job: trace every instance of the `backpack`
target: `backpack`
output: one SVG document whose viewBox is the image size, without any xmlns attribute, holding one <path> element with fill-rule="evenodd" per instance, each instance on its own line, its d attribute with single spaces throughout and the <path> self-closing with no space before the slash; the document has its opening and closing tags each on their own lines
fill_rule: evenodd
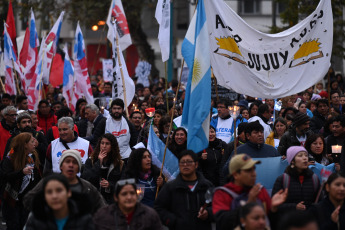
<svg viewBox="0 0 345 230">
<path fill-rule="evenodd" d="M 314 172 L 312 176 L 312 177 L 314 193 L 317 192 L 318 192 L 319 181 L 318 177 Z M 290 182 L 290 175 L 289 175 L 286 173 L 284 173 L 283 176 L 283 189 L 289 188 Z"/>
</svg>

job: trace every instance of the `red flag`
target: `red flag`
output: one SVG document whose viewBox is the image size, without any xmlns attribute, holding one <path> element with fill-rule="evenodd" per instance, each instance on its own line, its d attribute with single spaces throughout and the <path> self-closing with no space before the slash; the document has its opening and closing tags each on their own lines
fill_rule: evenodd
<svg viewBox="0 0 345 230">
<path fill-rule="evenodd" d="M 14 50 L 16 55 L 18 56 L 17 47 L 16 38 L 16 34 L 15 21 L 13 13 L 12 3 L 13 2 L 9 1 L 9 4 L 7 16 L 6 23 L 8 26 L 7 30 L 10 37 L 12 41 Z"/>
<path fill-rule="evenodd" d="M 54 88 L 60 86 L 63 82 L 63 81 L 64 61 L 60 53 L 56 53 L 53 59 L 52 64 L 50 75 L 50 83 Z"/>
<path fill-rule="evenodd" d="M 28 52 L 30 41 L 30 34 L 29 27 L 27 27 L 25 34 L 23 45 L 21 50 L 20 53 L 19 59 L 21 66 L 26 67 L 26 63 L 28 58 Z"/>
</svg>

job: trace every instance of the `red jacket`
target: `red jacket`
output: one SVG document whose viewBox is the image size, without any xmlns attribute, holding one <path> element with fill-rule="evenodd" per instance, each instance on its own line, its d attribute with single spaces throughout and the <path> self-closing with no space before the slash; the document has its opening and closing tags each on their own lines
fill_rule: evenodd
<svg viewBox="0 0 345 230">
<path fill-rule="evenodd" d="M 45 135 L 46 135 L 47 131 L 53 126 L 57 124 L 57 118 L 52 111 L 48 116 L 44 116 L 37 112 L 38 122 L 38 126 L 42 128 Z"/>
<path fill-rule="evenodd" d="M 6 145 L 8 140 L 11 136 L 10 131 L 3 127 L 2 122 L 0 124 L 0 135 L 1 133 L 0 138 L 0 160 L 4 159 L 3 158 L 4 153 Z"/>
</svg>

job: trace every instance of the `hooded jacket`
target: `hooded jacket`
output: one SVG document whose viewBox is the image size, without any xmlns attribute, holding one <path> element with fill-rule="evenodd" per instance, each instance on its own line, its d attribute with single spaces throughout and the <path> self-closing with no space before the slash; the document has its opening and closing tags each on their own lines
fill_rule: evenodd
<svg viewBox="0 0 345 230">
<path fill-rule="evenodd" d="M 39 113 L 39 110 L 37 113 L 38 122 L 38 126 L 41 127 L 45 135 L 47 132 L 52 126 L 56 125 L 58 121 L 57 120 L 57 116 L 53 114 L 55 113 L 52 110 L 47 116 L 43 116 L 43 115 Z"/>
</svg>

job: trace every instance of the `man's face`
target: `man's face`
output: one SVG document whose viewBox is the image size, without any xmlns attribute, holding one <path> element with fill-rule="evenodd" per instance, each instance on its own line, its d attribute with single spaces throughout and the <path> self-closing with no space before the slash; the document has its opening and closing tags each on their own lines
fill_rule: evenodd
<svg viewBox="0 0 345 230">
<path fill-rule="evenodd" d="M 55 104 L 52 108 L 54 112 L 55 113 L 59 111 L 62 107 L 61 104 Z"/>
<path fill-rule="evenodd" d="M 341 126 L 341 122 L 339 121 L 334 121 L 332 124 L 332 130 L 335 137 L 340 136 L 345 134 L 345 127 L 343 127 Z"/>
<path fill-rule="evenodd" d="M 265 102 L 267 104 L 272 108 L 274 107 L 274 100 L 272 99 L 266 99 Z"/>
<path fill-rule="evenodd" d="M 246 135 L 247 139 L 251 142 L 255 144 L 263 144 L 264 142 L 264 137 L 263 130 L 258 131 L 254 130 L 249 134 L 248 132 Z"/>
<path fill-rule="evenodd" d="M 85 111 L 85 118 L 89 119 L 88 120 L 88 121 L 93 122 L 96 117 L 97 117 L 97 113 L 89 108 L 86 108 Z"/>
<path fill-rule="evenodd" d="M 74 138 L 74 131 L 73 127 L 72 130 L 67 123 L 60 123 L 58 127 L 58 129 L 60 137 L 61 140 L 68 143 L 68 142 L 72 142 Z"/>
<path fill-rule="evenodd" d="M 92 90 L 93 94 L 97 92 L 98 92 L 97 86 L 92 86 Z"/>
<path fill-rule="evenodd" d="M 342 106 L 345 105 L 345 97 L 340 97 L 340 103 Z"/>
<path fill-rule="evenodd" d="M 142 117 L 140 113 L 134 113 L 132 116 L 131 121 L 134 125 L 135 127 L 139 127 L 141 124 Z"/>
<path fill-rule="evenodd" d="M 18 105 L 18 110 L 28 110 L 28 103 L 27 99 L 25 99 L 20 103 Z"/>
<path fill-rule="evenodd" d="M 3 98 L 2 100 L 2 104 L 8 106 L 11 104 L 11 100 L 8 98 Z"/>
<path fill-rule="evenodd" d="M 304 134 L 308 132 L 310 125 L 310 121 L 308 121 L 303 124 L 295 128 L 301 133 Z"/>
<path fill-rule="evenodd" d="M 268 120 L 270 119 L 272 115 L 270 107 L 269 110 L 266 111 L 261 115 Z"/>
<path fill-rule="evenodd" d="M 35 130 L 37 127 L 38 123 L 38 119 L 36 114 L 31 114 L 32 124 L 32 126 Z"/>
<path fill-rule="evenodd" d="M 51 108 L 50 108 L 48 104 L 44 103 L 42 103 L 39 108 L 39 112 L 43 115 L 48 115 L 50 111 Z"/>
<path fill-rule="evenodd" d="M 7 124 L 12 125 L 16 122 L 17 112 L 15 111 L 9 111 L 8 114 L 7 113 L 4 117 Z"/>
<path fill-rule="evenodd" d="M 115 119 L 117 120 L 121 118 L 122 116 L 123 111 L 122 107 L 117 105 L 113 105 L 111 109 L 111 116 Z"/>
<path fill-rule="evenodd" d="M 240 170 L 239 172 L 235 172 L 233 175 L 235 180 L 235 183 L 239 184 L 240 186 L 251 187 L 255 185 L 256 179 L 256 173 L 255 166 L 252 167 L 252 168 L 245 170 Z"/>
<path fill-rule="evenodd" d="M 340 104 L 339 95 L 338 93 L 335 93 L 331 95 L 331 101 L 333 105 L 339 105 Z"/>
<path fill-rule="evenodd" d="M 23 132 L 24 131 L 28 131 L 30 130 L 32 126 L 32 122 L 31 119 L 25 118 L 21 120 L 19 124 L 17 124 L 18 128 Z"/>
<path fill-rule="evenodd" d="M 228 116 L 229 114 L 229 109 L 223 104 L 218 104 L 217 107 L 218 115 L 220 118 L 224 118 Z"/>
<path fill-rule="evenodd" d="M 109 94 L 112 93 L 112 89 L 110 85 L 106 84 L 105 86 L 104 84 L 104 92 Z"/>
<path fill-rule="evenodd" d="M 326 116 L 328 114 L 329 108 L 327 104 L 321 103 L 320 103 L 317 108 L 317 110 L 321 115 Z"/>
<path fill-rule="evenodd" d="M 198 162 L 195 162 L 192 158 L 191 156 L 187 155 L 183 157 L 182 157 L 179 162 L 179 167 L 181 175 L 186 176 L 190 176 L 195 173 L 198 166 Z"/>
<path fill-rule="evenodd" d="M 77 174 L 79 171 L 79 166 L 77 160 L 73 157 L 69 156 L 67 157 L 66 157 L 60 167 L 61 173 L 70 181 L 76 178 Z"/>
</svg>

